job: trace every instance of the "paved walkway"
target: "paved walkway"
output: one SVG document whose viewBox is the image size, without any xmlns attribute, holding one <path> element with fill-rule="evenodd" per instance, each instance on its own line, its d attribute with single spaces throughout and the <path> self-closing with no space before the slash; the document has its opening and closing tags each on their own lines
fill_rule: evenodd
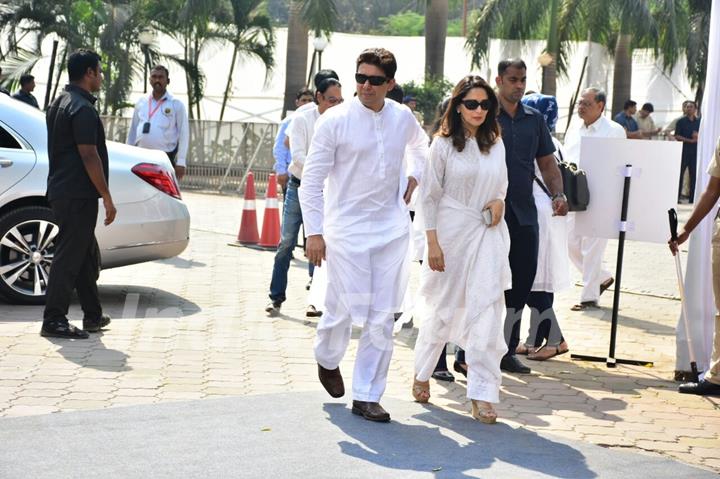
<svg viewBox="0 0 720 479">
<path fill-rule="evenodd" d="M 115 318 L 110 329 L 86 341 L 48 340 L 38 336 L 41 308 L 0 304 L 0 416 L 10 417 L 174 401 L 291 392 L 323 392 L 317 381 L 312 346 L 315 322 L 304 318 L 306 263 L 296 259 L 291 267 L 289 297 L 279 318 L 267 318 L 263 312 L 273 259 L 272 253 L 228 246 L 236 234 L 242 206 L 242 199 L 185 193 L 193 218 L 192 242 L 179 258 L 105 271 L 101 276 L 100 292 L 105 309 Z M 661 245 L 627 244 L 622 299 L 617 357 L 655 360 L 655 368 L 621 366 L 612 371 L 601 364 L 570 361 L 569 355 L 534 365 L 533 375 L 504 376 L 499 416 L 506 426 L 632 452 L 661 456 L 720 472 L 720 400 L 676 394 L 673 380 L 675 341 L 674 331 L 680 307 L 676 298 L 673 260 Z M 564 333 L 573 352 L 606 355 L 612 296 L 603 295 L 601 311 L 577 313 L 568 311 L 579 295 L 578 287 L 557 295 L 556 303 Z M 398 333 L 386 396 L 410 402 L 415 329 Z M 432 383 L 433 403 L 446 411 L 467 414 L 464 380 L 451 384 Z M 353 341 L 341 368 L 349 375 L 357 343 Z M 607 253 L 607 264 L 612 270 L 614 249 L 611 244 Z M 76 305 L 70 317 L 82 317 Z"/>
</svg>

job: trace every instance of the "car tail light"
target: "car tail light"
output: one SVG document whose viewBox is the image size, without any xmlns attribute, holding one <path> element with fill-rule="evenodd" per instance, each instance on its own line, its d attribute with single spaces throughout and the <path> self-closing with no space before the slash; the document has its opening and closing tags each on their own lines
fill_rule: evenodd
<svg viewBox="0 0 720 479">
<path fill-rule="evenodd" d="M 171 173 L 160 165 L 148 163 L 141 163 L 136 165 L 132 168 L 132 172 L 140 178 L 161 191 L 177 199 L 181 199 L 181 195 L 177 184 Z"/>
</svg>

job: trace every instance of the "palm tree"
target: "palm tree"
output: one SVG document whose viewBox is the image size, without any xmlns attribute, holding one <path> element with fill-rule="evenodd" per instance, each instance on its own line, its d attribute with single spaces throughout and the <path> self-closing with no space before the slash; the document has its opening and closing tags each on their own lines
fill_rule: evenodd
<svg viewBox="0 0 720 479">
<path fill-rule="evenodd" d="M 425 17 L 425 74 L 426 80 L 441 79 L 444 77 L 444 58 L 448 19 L 448 0 L 427 0 L 427 7 Z"/>
<path fill-rule="evenodd" d="M 274 66 L 273 52 L 275 45 L 275 41 L 271 21 L 268 16 L 260 12 L 259 8 L 262 4 L 263 0 L 229 0 L 232 10 L 232 17 L 228 24 L 231 29 L 230 39 L 233 45 L 233 54 L 219 117 L 219 121 L 222 121 L 232 85 L 232 79 L 238 56 L 239 55 L 258 57 L 265 64 L 267 74 Z"/>
<path fill-rule="evenodd" d="M 324 34 L 328 37 L 337 21 L 338 14 L 334 0 L 290 0 L 287 43 L 286 64 L 286 77 L 282 117 L 284 117 L 287 111 L 295 108 L 294 99 L 297 91 L 305 86 L 305 77 L 307 70 L 308 42 L 308 33 L 312 30 L 316 35 Z"/>
<path fill-rule="evenodd" d="M 687 38 L 684 43 L 687 62 L 687 73 L 692 87 L 696 89 L 695 99 L 699 107 L 702 102 L 704 94 L 707 65 L 710 24 L 712 0 L 689 0 L 689 17 Z"/>
</svg>

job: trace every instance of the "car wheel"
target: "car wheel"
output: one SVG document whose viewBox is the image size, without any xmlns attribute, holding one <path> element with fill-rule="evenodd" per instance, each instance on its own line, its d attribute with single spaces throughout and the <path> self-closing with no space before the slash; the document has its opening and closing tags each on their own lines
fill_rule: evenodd
<svg viewBox="0 0 720 479">
<path fill-rule="evenodd" d="M 12 302 L 27 304 L 44 304 L 49 274 L 55 250 L 55 241 L 59 230 L 50 208 L 39 206 L 26 206 L 14 210 L 0 218 L 0 293 Z"/>
</svg>

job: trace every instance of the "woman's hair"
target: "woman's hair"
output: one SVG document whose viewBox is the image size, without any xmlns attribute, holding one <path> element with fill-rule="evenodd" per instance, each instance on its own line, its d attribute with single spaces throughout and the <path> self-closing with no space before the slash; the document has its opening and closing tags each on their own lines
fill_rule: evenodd
<svg viewBox="0 0 720 479">
<path fill-rule="evenodd" d="M 484 121 L 478 128 L 475 136 L 479 147 L 482 152 L 487 153 L 500 136 L 500 127 L 496 119 L 498 112 L 498 100 L 493 90 L 487 82 L 479 76 L 473 75 L 467 75 L 454 88 L 447 108 L 444 114 L 438 136 L 451 138 L 454 147 L 459 151 L 463 151 L 466 143 L 466 133 L 459 110 L 461 103 L 471 89 L 482 88 L 486 93 L 491 104 Z"/>
</svg>

